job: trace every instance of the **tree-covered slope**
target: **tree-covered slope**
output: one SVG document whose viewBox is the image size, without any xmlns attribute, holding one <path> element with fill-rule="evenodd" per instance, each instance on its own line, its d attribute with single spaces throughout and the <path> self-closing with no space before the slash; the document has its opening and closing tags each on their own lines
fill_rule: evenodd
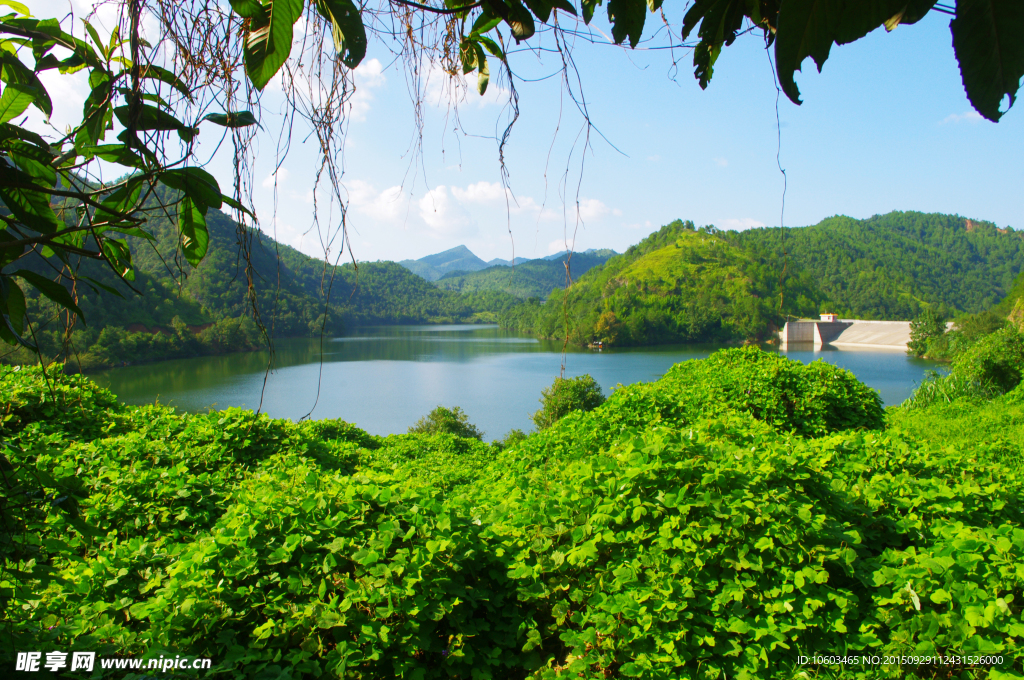
<svg viewBox="0 0 1024 680">
<path fill-rule="evenodd" d="M 554 289 L 566 287 L 566 267 L 574 280 L 596 266 L 605 263 L 615 252 L 607 251 L 599 254 L 589 253 L 575 253 L 570 256 L 562 255 L 555 259 L 549 258 L 523 261 L 513 267 L 500 265 L 473 272 L 454 272 L 445 275 L 434 282 L 438 288 L 457 292 L 502 291 L 520 298 L 546 298 Z"/>
<path fill-rule="evenodd" d="M 841 216 L 829 218 L 811 227 L 779 229 L 754 229 L 735 235 L 736 242 L 759 256 L 786 263 L 788 271 L 808 272 L 820 289 L 829 309 L 849 318 L 905 320 L 916 318 L 924 308 L 933 308 L 947 317 L 963 312 L 976 313 L 989 308 L 1003 299 L 1024 267 L 1024 232 L 998 228 L 994 224 L 953 215 L 894 212 L 862 220 Z"/>
<path fill-rule="evenodd" d="M 257 231 L 242 229 L 223 212 L 211 210 L 207 217 L 209 240 L 207 254 L 196 269 L 186 263 L 180 252 L 178 230 L 167 216 L 150 216 L 148 226 L 156 240 L 128 239 L 136 266 L 135 281 L 126 285 L 103 264 L 86 261 L 80 270 L 83 277 L 76 294 L 88 325 L 78 322 L 68 344 L 52 304 L 44 298 L 29 296 L 32 318 L 40 319 L 39 342 L 46 356 L 66 359 L 85 368 L 254 348 L 265 345 L 265 337 L 252 313 L 251 301 L 254 296 L 265 333 L 273 337 L 292 337 L 340 333 L 345 326 L 381 324 L 494 320 L 496 313 L 513 305 L 517 299 L 503 292 L 487 291 L 462 294 L 439 289 L 394 262 L 348 263 L 335 269 Z M 33 357 L 27 350 L 19 350 L 5 357 L 6 361 L 32 363 Z M 249 254 L 248 263 L 239 242 L 246 241 Z"/>
<path fill-rule="evenodd" d="M 545 305 L 534 299 L 504 314 L 503 323 L 510 327 L 548 337 L 562 336 L 567 326 L 571 342 L 599 342 L 623 345 L 740 340 L 765 337 L 783 322 L 783 314 L 805 314 L 817 312 L 819 301 L 811 284 L 798 274 L 783 278 L 784 296 L 779 300 L 779 272 L 735 244 L 726 234 L 712 228 L 696 229 L 691 222 L 676 221 L 581 277 L 568 291 L 554 290 Z"/>
</svg>

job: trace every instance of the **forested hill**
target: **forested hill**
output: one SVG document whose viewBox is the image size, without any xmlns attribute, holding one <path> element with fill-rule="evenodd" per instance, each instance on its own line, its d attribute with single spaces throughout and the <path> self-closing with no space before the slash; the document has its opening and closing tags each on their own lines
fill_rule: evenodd
<svg viewBox="0 0 1024 680">
<path fill-rule="evenodd" d="M 45 320 L 37 336 L 45 356 L 66 359 L 86 369 L 136 362 L 258 348 L 265 345 L 265 338 L 252 317 L 249 295 L 250 273 L 263 327 L 274 337 L 312 336 L 323 327 L 328 334 L 338 333 L 347 325 L 356 325 L 496 320 L 496 313 L 516 303 L 516 298 L 501 292 L 462 294 L 441 290 L 394 262 L 345 264 L 332 273 L 323 263 L 260 233 L 238 229 L 236 223 L 221 211 L 208 212 L 209 247 L 205 258 L 195 270 L 184 262 L 177 247 L 177 230 L 166 216 L 149 218 L 147 228 L 155 237 L 154 243 L 140 238 L 128 239 L 137 269 L 131 289 L 104 266 L 90 261 L 82 265 L 83 282 L 77 288 L 78 299 L 88 325 L 77 324 L 69 345 L 65 344 L 50 301 L 29 295 L 31 317 Z M 7 362 L 33 363 L 33 356 L 24 349 L 5 356 Z M 249 239 L 251 274 L 239 248 L 239 238 Z M 119 291 L 120 298 L 102 287 Z"/>
<path fill-rule="evenodd" d="M 728 234 L 712 227 L 697 229 L 692 222 L 675 221 L 626 251 L 584 274 L 568 291 L 554 290 L 545 305 L 534 299 L 507 312 L 502 318 L 504 326 L 548 337 L 562 336 L 567 322 L 571 341 L 582 343 L 598 341 L 622 345 L 639 345 L 678 342 L 705 342 L 765 338 L 782 322 L 784 314 L 803 315 L 816 312 L 820 302 L 810 281 L 801 274 L 781 278 L 770 262 L 761 261 L 739 246 Z M 783 307 L 779 309 L 779 282 L 784 286 Z"/>
<path fill-rule="evenodd" d="M 759 257 L 777 262 L 787 261 L 787 271 L 809 272 L 820 290 L 827 307 L 845 317 L 871 319 L 914 319 L 926 308 L 934 308 L 948 318 L 960 313 L 978 313 L 995 305 L 1007 295 L 1024 266 L 1024 231 L 997 228 L 994 224 L 953 215 L 893 212 L 862 220 L 837 215 L 810 227 L 753 229 L 734 235 L 737 243 Z"/>
<path fill-rule="evenodd" d="M 467 319 L 478 309 L 500 309 L 512 300 L 500 295 L 467 297 L 455 295 L 438 289 L 395 262 L 365 262 L 344 264 L 334 271 L 321 260 L 310 257 L 263 234 L 253 236 L 250 248 L 254 286 L 257 291 L 264 324 L 282 337 L 318 333 L 329 294 L 328 332 L 337 332 L 345 325 L 439 322 Z M 209 219 L 210 249 L 197 269 L 190 270 L 182 290 L 216 316 L 236 317 L 246 313 L 248 306 L 245 262 L 240 256 L 237 224 L 220 211 L 211 211 Z M 154 250 L 137 243 L 139 268 L 171 282 L 175 270 L 168 271 Z M 158 237 L 158 249 L 166 262 L 166 254 L 175 252 L 175 231 L 165 219 L 152 225 Z"/>
<path fill-rule="evenodd" d="M 616 253 L 610 250 L 574 253 L 570 256 L 563 254 L 550 258 L 527 260 L 510 267 L 506 265 L 498 265 L 472 272 L 459 271 L 446 274 L 434 282 L 438 288 L 458 292 L 473 292 L 496 291 L 508 293 L 520 298 L 547 298 L 553 289 L 565 287 L 567 266 L 573 280 L 606 261 Z"/>
<path fill-rule="evenodd" d="M 833 311 L 847 318 L 907 320 L 916 318 L 924 309 L 935 309 L 946 317 L 986 310 L 1007 297 L 1024 266 L 1024 239 L 1021 232 L 957 216 L 898 211 L 864 220 L 836 216 L 811 227 L 723 232 L 710 227 L 697 229 L 689 222 L 673 222 L 630 249 L 584 275 L 566 295 L 554 290 L 547 305 L 528 302 L 502 316 L 507 327 L 550 337 L 564 336 L 567 318 L 570 339 L 581 343 L 598 341 L 627 345 L 768 338 L 790 316 L 814 316 L 820 311 Z"/>
</svg>

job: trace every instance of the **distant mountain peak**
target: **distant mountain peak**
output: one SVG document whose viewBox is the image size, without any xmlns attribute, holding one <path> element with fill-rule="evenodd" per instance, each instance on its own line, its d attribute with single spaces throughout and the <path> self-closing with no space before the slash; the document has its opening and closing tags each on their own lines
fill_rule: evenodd
<svg viewBox="0 0 1024 680">
<path fill-rule="evenodd" d="M 448 273 L 455 271 L 476 271 L 486 268 L 488 264 L 469 250 L 465 245 L 460 245 L 442 252 L 426 256 L 417 260 L 404 260 L 398 263 L 414 273 L 429 281 L 435 281 Z"/>
</svg>

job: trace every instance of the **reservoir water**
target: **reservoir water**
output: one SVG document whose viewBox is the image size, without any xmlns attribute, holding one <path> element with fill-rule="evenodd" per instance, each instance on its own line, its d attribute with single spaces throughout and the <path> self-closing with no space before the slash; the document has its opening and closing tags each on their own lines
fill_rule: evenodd
<svg viewBox="0 0 1024 680">
<path fill-rule="evenodd" d="M 590 373 L 602 386 L 607 396 L 617 384 L 656 380 L 676 362 L 706 357 L 719 346 L 679 345 L 597 351 L 570 347 L 563 353 L 562 342 L 542 340 L 479 324 L 358 328 L 342 337 L 320 340 L 278 340 L 273 358 L 266 351 L 177 360 L 113 369 L 89 376 L 130 404 L 161 402 L 189 412 L 231 407 L 258 408 L 275 418 L 341 418 L 375 434 L 402 433 L 437 405 L 461 407 L 489 441 L 500 438 L 511 429 L 532 430 L 529 414 L 538 409 L 541 390 L 550 385 L 564 364 L 566 377 Z M 806 363 L 820 359 L 852 371 L 864 383 L 879 390 L 885 405 L 897 404 L 908 397 L 934 363 L 909 357 L 902 350 L 807 348 L 785 351 L 786 356 Z"/>
</svg>

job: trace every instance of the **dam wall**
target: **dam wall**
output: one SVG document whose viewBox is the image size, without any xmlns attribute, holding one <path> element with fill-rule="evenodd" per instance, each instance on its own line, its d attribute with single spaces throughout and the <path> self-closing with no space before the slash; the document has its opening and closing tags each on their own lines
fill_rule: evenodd
<svg viewBox="0 0 1024 680">
<path fill-rule="evenodd" d="M 806 320 L 787 322 L 780 334 L 782 345 L 811 343 L 816 346 L 857 347 L 891 349 L 906 349 L 910 339 L 910 321 L 873 321 L 850 319 L 838 319 L 827 321 Z"/>
</svg>

